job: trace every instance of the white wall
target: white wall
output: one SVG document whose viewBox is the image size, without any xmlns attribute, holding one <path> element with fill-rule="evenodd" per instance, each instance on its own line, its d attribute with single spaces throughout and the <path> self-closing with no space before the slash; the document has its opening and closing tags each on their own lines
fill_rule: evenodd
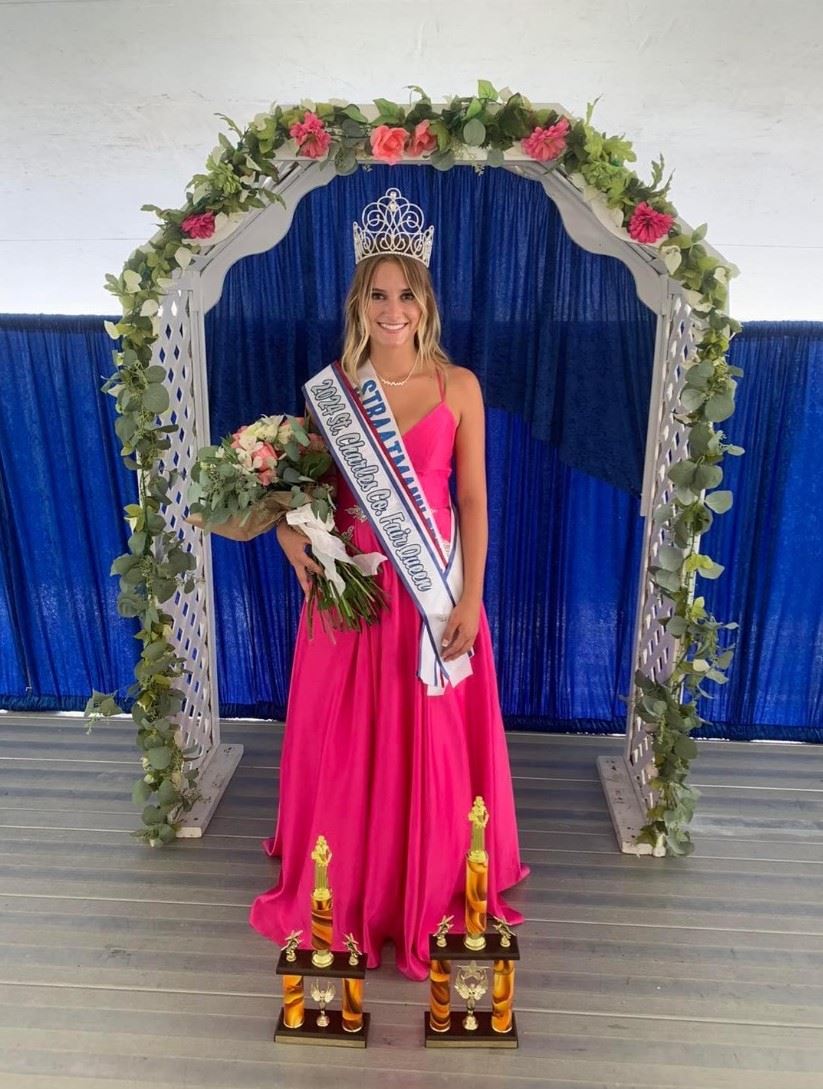
<svg viewBox="0 0 823 1089">
<path fill-rule="evenodd" d="M 660 150 L 676 173 L 671 198 L 692 225 L 709 221 L 709 239 L 743 274 L 733 285 L 733 312 L 743 319 L 823 319 L 820 273 L 823 245 L 820 187 L 823 180 L 823 7 L 814 0 L 694 0 L 690 5 L 626 0 L 466 2 L 323 0 L 233 0 L 0 0 L 0 312 L 109 313 L 114 302 L 100 287 L 106 271 L 118 271 L 129 252 L 153 233 L 152 216 L 139 211 L 140 204 L 180 205 L 186 181 L 201 168 L 221 125 L 214 113 L 225 112 L 242 124 L 273 101 L 339 97 L 362 103 L 378 95 L 403 100 L 407 84 L 422 84 L 435 100 L 472 90 L 479 76 L 582 113 L 588 100 L 602 96 L 595 115 L 603 129 L 626 132 L 638 151 L 642 174 Z"/>
</svg>

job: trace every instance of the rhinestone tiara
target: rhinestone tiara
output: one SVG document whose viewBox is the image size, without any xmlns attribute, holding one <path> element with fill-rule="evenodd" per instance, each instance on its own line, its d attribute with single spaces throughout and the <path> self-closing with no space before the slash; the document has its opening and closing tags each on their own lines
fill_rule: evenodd
<svg viewBox="0 0 823 1089">
<path fill-rule="evenodd" d="M 417 259 L 428 268 L 432 250 L 434 226 L 423 229 L 424 216 L 421 208 L 405 199 L 397 188 L 389 188 L 384 195 L 364 208 L 362 214 L 362 225 L 355 221 L 353 225 L 355 264 L 368 257 L 379 254 L 408 256 Z"/>
</svg>

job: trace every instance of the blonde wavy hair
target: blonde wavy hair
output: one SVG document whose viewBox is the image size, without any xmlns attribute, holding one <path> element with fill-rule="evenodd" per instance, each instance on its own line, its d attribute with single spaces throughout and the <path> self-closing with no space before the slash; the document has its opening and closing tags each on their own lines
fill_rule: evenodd
<svg viewBox="0 0 823 1089">
<path fill-rule="evenodd" d="M 394 255 L 376 255 L 364 259 L 357 264 L 344 307 L 344 343 L 340 363 L 348 378 L 355 384 L 358 367 L 368 358 L 369 346 L 367 311 L 376 270 L 383 261 L 394 261 L 400 266 L 409 288 L 420 308 L 421 314 L 415 338 L 418 360 L 425 365 L 430 363 L 441 372 L 450 361 L 440 343 L 441 322 L 429 271 L 419 260 L 398 254 Z"/>
</svg>

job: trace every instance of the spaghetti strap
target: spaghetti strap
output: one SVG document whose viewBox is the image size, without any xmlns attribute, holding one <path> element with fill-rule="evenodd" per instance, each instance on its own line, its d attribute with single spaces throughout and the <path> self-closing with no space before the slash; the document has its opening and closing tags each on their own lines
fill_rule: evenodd
<svg viewBox="0 0 823 1089">
<path fill-rule="evenodd" d="M 441 403 L 445 402 L 445 378 L 440 369 L 436 367 L 436 373 L 439 389 Z"/>
</svg>

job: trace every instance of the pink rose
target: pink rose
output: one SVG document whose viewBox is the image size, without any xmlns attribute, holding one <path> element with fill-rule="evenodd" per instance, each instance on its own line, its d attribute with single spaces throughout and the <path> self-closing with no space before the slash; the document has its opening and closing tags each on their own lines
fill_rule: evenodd
<svg viewBox="0 0 823 1089">
<path fill-rule="evenodd" d="M 300 154 L 312 158 L 320 158 L 325 155 L 331 142 L 331 136 L 326 129 L 324 124 L 316 114 L 310 111 L 305 111 L 303 122 L 297 122 L 291 126 L 289 133 L 296 140 Z"/>
<path fill-rule="evenodd" d="M 215 229 L 215 217 L 213 212 L 209 211 L 204 213 L 191 215 L 181 222 L 181 228 L 182 232 L 191 238 L 200 239 L 206 239 L 213 236 Z"/>
<path fill-rule="evenodd" d="M 414 130 L 411 135 L 408 150 L 409 155 L 413 156 L 417 156 L 433 150 L 437 147 L 438 143 L 437 139 L 430 129 L 429 120 L 423 120 L 416 125 Z"/>
<path fill-rule="evenodd" d="M 232 433 L 232 441 L 231 446 L 236 449 L 237 449 L 239 445 L 239 441 L 244 432 L 247 430 L 249 425 L 242 425 L 239 429 Z"/>
<path fill-rule="evenodd" d="M 326 445 L 323 439 L 319 434 L 313 433 L 309 433 L 309 450 L 318 452 L 326 450 Z"/>
<path fill-rule="evenodd" d="M 402 157 L 407 138 L 407 133 L 403 128 L 380 125 L 371 132 L 370 139 L 372 150 L 374 157 L 382 160 L 391 164 L 398 162 Z"/>
<path fill-rule="evenodd" d="M 546 128 L 536 127 L 530 135 L 521 141 L 522 150 L 532 158 L 539 161 L 547 161 L 557 158 L 566 149 L 567 135 L 570 128 L 570 124 L 567 118 L 563 117 L 553 125 Z"/>
<path fill-rule="evenodd" d="M 271 481 L 273 474 L 273 470 L 277 462 L 277 456 L 274 449 L 269 443 L 260 442 L 255 445 L 251 452 L 252 467 L 257 473 L 261 484 L 268 485 Z"/>
<path fill-rule="evenodd" d="M 638 242 L 646 244 L 653 244 L 666 235 L 674 222 L 674 217 L 669 214 L 657 211 L 647 203 L 641 202 L 635 209 L 628 224 L 628 231 L 631 238 Z"/>
</svg>

